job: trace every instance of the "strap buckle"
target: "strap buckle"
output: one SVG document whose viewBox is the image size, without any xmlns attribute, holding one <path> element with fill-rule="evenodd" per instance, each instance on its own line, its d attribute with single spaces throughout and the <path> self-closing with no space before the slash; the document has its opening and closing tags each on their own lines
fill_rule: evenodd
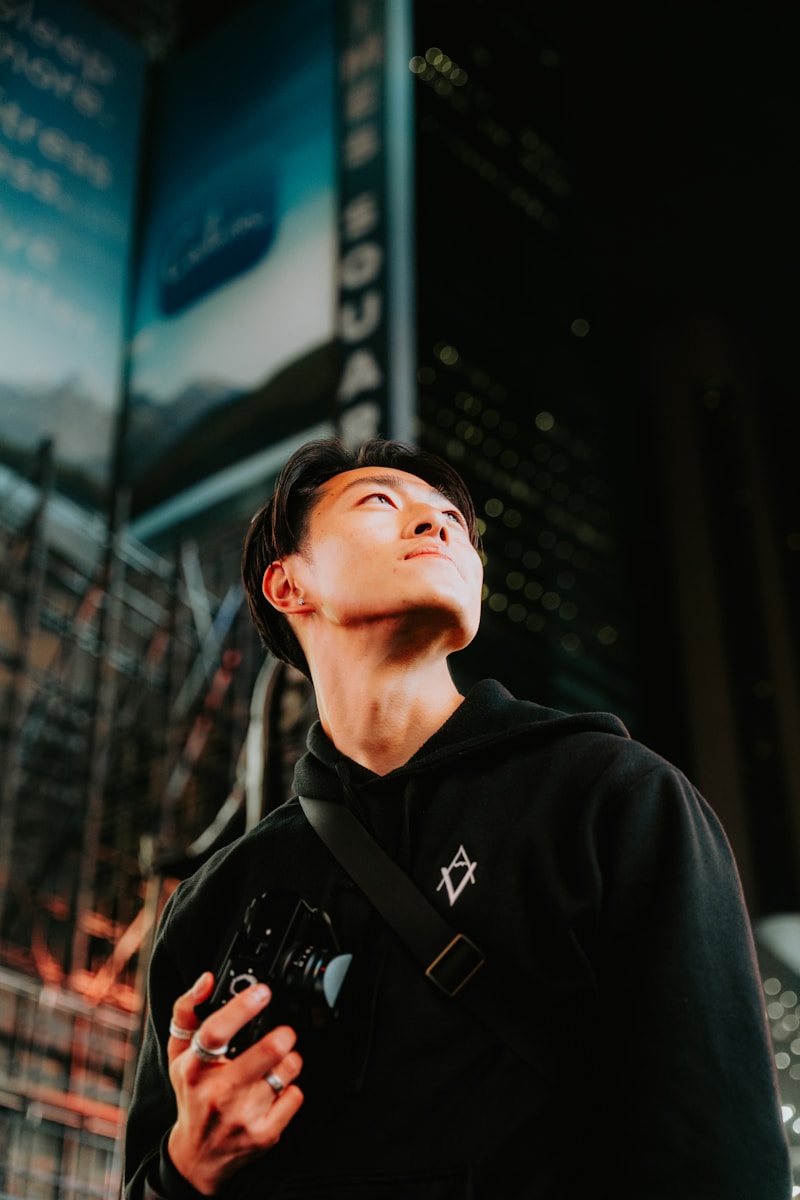
<svg viewBox="0 0 800 1200">
<path fill-rule="evenodd" d="M 434 958 L 425 971 L 425 975 L 441 990 L 451 997 L 456 995 L 483 964 L 485 960 L 479 948 L 461 933 L 455 935 L 445 948 Z"/>
</svg>

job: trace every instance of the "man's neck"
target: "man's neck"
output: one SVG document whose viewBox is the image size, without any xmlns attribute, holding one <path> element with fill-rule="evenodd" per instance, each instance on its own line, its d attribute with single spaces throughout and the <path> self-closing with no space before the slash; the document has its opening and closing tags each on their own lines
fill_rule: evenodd
<svg viewBox="0 0 800 1200">
<path fill-rule="evenodd" d="M 372 670 L 364 670 L 363 665 L 349 664 L 350 669 L 316 673 L 314 683 L 318 710 L 323 728 L 339 751 L 379 775 L 384 775 L 404 764 L 450 717 L 464 699 L 454 684 L 444 659 L 431 664 L 412 663 L 375 666 Z"/>
</svg>

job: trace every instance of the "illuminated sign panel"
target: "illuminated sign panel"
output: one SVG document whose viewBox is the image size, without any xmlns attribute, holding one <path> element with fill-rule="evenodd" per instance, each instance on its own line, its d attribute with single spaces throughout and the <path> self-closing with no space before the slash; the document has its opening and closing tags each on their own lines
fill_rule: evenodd
<svg viewBox="0 0 800 1200">
<path fill-rule="evenodd" d="M 415 366 L 413 323 L 412 168 L 413 122 L 409 74 L 411 20 L 408 5 L 380 0 L 352 0 L 341 5 L 340 58 L 339 70 L 341 115 L 340 175 L 341 205 L 340 328 L 344 359 L 337 395 L 339 428 L 345 440 L 354 445 L 375 434 L 411 439 Z"/>
<path fill-rule="evenodd" d="M 69 0 L 0 0 L 0 461 L 17 466 L 45 439 L 52 439 L 59 483 L 80 501 L 99 508 L 105 506 L 120 395 L 123 338 L 145 59 L 143 52 L 98 17 Z"/>
<path fill-rule="evenodd" d="M 297 0 L 291 5 L 261 3 L 246 8 L 163 68 L 153 107 L 153 129 L 132 345 L 124 468 L 140 513 L 174 498 L 300 429 L 332 418 L 340 358 L 336 342 L 337 172 L 335 5 L 329 0 Z"/>
</svg>

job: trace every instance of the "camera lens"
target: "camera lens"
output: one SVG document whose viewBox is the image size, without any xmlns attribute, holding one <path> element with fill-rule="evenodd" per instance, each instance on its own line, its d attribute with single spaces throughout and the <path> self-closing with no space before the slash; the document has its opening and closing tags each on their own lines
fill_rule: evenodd
<svg viewBox="0 0 800 1200">
<path fill-rule="evenodd" d="M 284 961 L 281 975 L 286 991 L 287 1002 L 295 1012 L 304 1011 L 307 1015 L 312 1028 L 323 1028 L 331 1018 L 336 1016 L 336 1006 L 341 988 L 352 960 L 352 954 L 331 954 L 319 951 L 312 946 L 296 946 L 290 948 Z"/>
</svg>

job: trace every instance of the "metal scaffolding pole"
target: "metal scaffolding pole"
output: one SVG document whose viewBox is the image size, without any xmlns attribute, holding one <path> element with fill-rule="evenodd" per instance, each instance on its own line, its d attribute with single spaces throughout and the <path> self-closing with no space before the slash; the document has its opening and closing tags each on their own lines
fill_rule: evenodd
<svg viewBox="0 0 800 1200">
<path fill-rule="evenodd" d="M 96 706 L 91 741 L 86 813 L 82 848 L 75 900 L 75 912 L 70 969 L 73 977 L 79 972 L 90 970 L 89 935 L 86 917 L 95 909 L 95 882 L 113 732 L 118 684 L 118 672 L 112 659 L 120 622 L 120 589 L 123 559 L 118 550 L 121 529 L 125 524 L 120 511 L 122 500 L 117 498 L 117 526 L 109 531 L 103 571 L 105 596 L 99 614 L 96 668 Z"/>
<path fill-rule="evenodd" d="M 0 931 L 1 935 L 9 890 L 17 806 L 22 768 L 22 735 L 30 698 L 31 650 L 41 608 L 48 557 L 44 518 L 53 487 L 53 451 L 51 439 L 45 439 L 40 446 L 37 459 L 36 480 L 39 490 L 36 504 L 28 520 L 25 535 L 28 545 L 24 569 L 21 574 L 17 626 L 16 647 L 12 662 L 12 670 L 0 793 Z"/>
</svg>

